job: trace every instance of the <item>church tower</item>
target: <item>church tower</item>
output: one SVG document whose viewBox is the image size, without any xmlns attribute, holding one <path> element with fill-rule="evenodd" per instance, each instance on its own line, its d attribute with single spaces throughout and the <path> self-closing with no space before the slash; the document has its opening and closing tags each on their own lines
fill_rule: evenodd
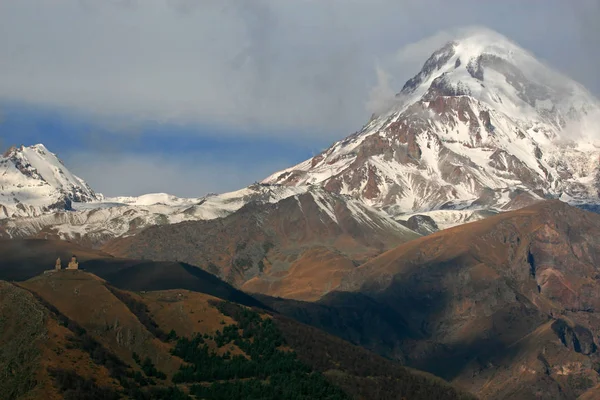
<svg viewBox="0 0 600 400">
<path fill-rule="evenodd" d="M 67 269 L 70 270 L 77 270 L 79 265 L 79 264 L 75 255 L 73 255 L 70 262 L 68 264 Z"/>
</svg>

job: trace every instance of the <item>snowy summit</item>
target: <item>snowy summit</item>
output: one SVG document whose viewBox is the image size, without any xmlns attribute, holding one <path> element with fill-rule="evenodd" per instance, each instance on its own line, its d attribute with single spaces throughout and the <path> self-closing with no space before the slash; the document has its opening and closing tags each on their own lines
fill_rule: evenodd
<svg viewBox="0 0 600 400">
<path fill-rule="evenodd" d="M 18 148 L 14 147 L 8 150 L 0 159 L 0 217 L 40 215 L 49 211 L 70 210 L 72 202 L 100 201 L 103 197 L 94 192 L 85 181 L 69 172 L 62 162 L 41 143 L 30 147 L 22 146 Z"/>
<path fill-rule="evenodd" d="M 397 95 L 393 107 L 376 117 L 359 132 L 334 144 L 324 152 L 302 163 L 269 176 L 264 182 L 291 185 L 316 184 L 336 193 L 347 194 L 394 214 L 428 211 L 443 208 L 484 207 L 494 209 L 516 208 L 539 198 L 559 198 L 572 202 L 597 202 L 600 178 L 598 171 L 600 103 L 582 86 L 542 64 L 531 54 L 497 33 L 486 30 L 480 30 L 448 43 L 433 53 L 416 75 L 408 81 Z"/>
</svg>

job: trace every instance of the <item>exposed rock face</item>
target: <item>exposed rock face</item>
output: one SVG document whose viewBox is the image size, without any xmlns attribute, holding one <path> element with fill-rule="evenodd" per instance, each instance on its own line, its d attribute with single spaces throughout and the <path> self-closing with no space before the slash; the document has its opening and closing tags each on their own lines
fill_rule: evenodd
<svg viewBox="0 0 600 400">
<path fill-rule="evenodd" d="M 421 71 L 406 83 L 398 96 L 398 104 L 387 112 L 375 117 L 359 132 L 335 144 L 314 158 L 268 177 L 265 182 L 289 185 L 316 184 L 336 193 L 348 194 L 393 214 L 413 213 L 439 209 L 447 205 L 493 209 L 514 209 L 519 205 L 510 202 L 516 193 L 527 193 L 536 200 L 562 197 L 565 201 L 590 203 L 598 202 L 598 163 L 600 148 L 596 142 L 600 117 L 600 103 L 579 85 L 545 67 L 524 50 L 495 33 L 483 32 L 449 43 L 434 53 L 425 63 Z M 576 137 L 575 143 L 566 139 Z"/>
<path fill-rule="evenodd" d="M 439 228 L 434 220 L 430 216 L 422 215 L 413 215 L 406 221 L 398 221 L 403 225 L 412 230 L 424 236 L 425 236 L 438 231 Z"/>
<path fill-rule="evenodd" d="M 568 322 L 562 319 L 558 319 L 553 323 L 551 327 L 558 337 L 563 345 L 573 351 L 587 355 L 593 354 L 596 351 L 597 347 L 594 341 L 593 334 L 586 328 L 580 325 L 570 326 Z"/>
</svg>

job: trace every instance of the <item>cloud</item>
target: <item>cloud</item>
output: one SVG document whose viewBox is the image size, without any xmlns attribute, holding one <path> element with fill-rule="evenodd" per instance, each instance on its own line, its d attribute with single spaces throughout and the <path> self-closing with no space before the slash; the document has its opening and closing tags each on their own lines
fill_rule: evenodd
<svg viewBox="0 0 600 400">
<path fill-rule="evenodd" d="M 340 138 L 364 124 L 371 111 L 386 105 L 380 99 L 400 90 L 405 80 L 415 74 L 444 33 L 425 40 L 439 31 L 447 31 L 463 25 L 486 25 L 508 36 L 600 93 L 597 75 L 600 64 L 596 39 L 598 35 L 591 2 L 481 2 L 473 0 L 442 1 L 390 0 L 68 0 L 0 0 L 0 100 L 25 102 L 54 107 L 91 116 L 101 121 L 157 121 L 224 126 L 237 135 L 269 135 L 297 137 L 299 132 L 308 140 L 317 137 Z"/>
<path fill-rule="evenodd" d="M 397 51 L 393 56 L 392 61 L 403 67 L 403 69 L 418 72 L 423 64 L 431 55 L 434 51 L 440 48 L 446 43 L 476 28 L 458 28 L 460 29 L 447 30 L 441 31 L 417 41 L 408 44 Z"/>
<path fill-rule="evenodd" d="M 376 68 L 377 78 L 377 85 L 373 88 L 371 90 L 369 94 L 369 99 L 367 103 L 367 110 L 373 114 L 379 114 L 389 109 L 395 100 L 395 95 L 397 91 L 391 85 L 391 75 L 378 65 Z"/>
<path fill-rule="evenodd" d="M 592 77 L 588 82 L 589 88 L 597 93 L 600 92 L 600 75 L 598 72 L 600 68 L 600 43 L 598 39 L 600 38 L 600 27 L 598 23 L 600 19 L 600 2 L 596 0 L 583 0 L 571 3 L 573 15 L 573 20 L 578 22 L 576 23 L 580 40 L 572 44 L 580 49 L 583 56 L 580 60 L 571 60 L 571 70 L 573 74 Z"/>
<path fill-rule="evenodd" d="M 279 159 L 248 163 L 242 168 L 231 162 L 219 160 L 206 154 L 188 154 L 184 156 L 151 154 L 123 153 L 108 154 L 90 153 L 72 153 L 64 157 L 65 164 L 74 173 L 85 180 L 91 187 L 107 196 L 134 196 L 150 193 L 164 192 L 182 197 L 199 197 L 208 193 L 219 193 L 236 190 L 259 180 L 277 170 L 287 166 L 286 161 Z"/>
<path fill-rule="evenodd" d="M 339 120 L 346 120 L 353 110 L 344 104 L 353 92 L 362 92 L 362 75 L 353 73 L 360 62 L 351 51 L 351 46 L 325 40 L 320 44 L 303 38 L 309 27 L 299 25 L 297 35 L 286 24 L 298 24 L 303 22 L 287 14 L 271 1 L 168 1 L 162 0 L 101 2 L 60 0 L 51 2 L 25 0 L 14 3 L 1 3 L 0 22 L 11 33 L 0 37 L 0 50 L 13 55 L 0 64 L 0 97 L 63 107 L 67 109 L 93 113 L 102 119 L 121 118 L 189 123 L 216 124 L 234 126 L 238 131 L 325 130 L 339 128 Z M 47 24 L 34 24 L 38 15 L 46 15 Z"/>
</svg>

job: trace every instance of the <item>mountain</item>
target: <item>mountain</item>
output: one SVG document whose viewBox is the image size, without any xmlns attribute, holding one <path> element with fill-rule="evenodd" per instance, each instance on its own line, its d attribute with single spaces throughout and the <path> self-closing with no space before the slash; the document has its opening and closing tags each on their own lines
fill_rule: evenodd
<svg viewBox="0 0 600 400">
<path fill-rule="evenodd" d="M 399 244 L 421 236 L 398 223 L 385 214 L 346 196 L 336 195 L 318 187 L 309 187 L 306 192 L 283 199 L 275 203 L 251 202 L 227 217 L 204 221 L 193 221 L 150 227 L 133 236 L 118 238 L 106 244 L 102 249 L 114 255 L 131 258 L 144 258 L 153 260 L 182 261 L 201 267 L 242 288 L 249 291 L 300 299 L 317 299 L 338 285 L 342 276 L 359 264 Z"/>
<path fill-rule="evenodd" d="M 237 191 L 218 195 L 212 194 L 196 198 L 181 198 L 164 193 L 155 193 L 138 196 L 105 197 L 93 191 L 85 181 L 71 173 L 59 158 L 42 144 L 31 146 L 12 147 L 0 159 L 0 238 L 51 238 L 75 241 L 86 246 L 99 246 L 116 237 L 132 235 L 149 226 L 174 223 L 192 220 L 206 220 L 224 217 L 236 211 L 249 202 L 261 202 L 272 203 L 306 191 L 308 187 L 291 187 L 255 184 Z"/>
<path fill-rule="evenodd" d="M 533 55 L 496 33 L 482 30 L 448 43 L 430 56 L 420 72 L 408 81 L 397 95 L 394 104 L 388 111 L 376 116 L 360 131 L 336 143 L 320 154 L 295 166 L 272 175 L 263 182 L 294 186 L 312 184 L 321 186 L 332 192 L 350 195 L 393 215 L 451 208 L 493 209 L 498 210 L 515 209 L 543 198 L 558 198 L 575 203 L 599 202 L 600 176 L 598 171 L 600 103 L 580 85 L 552 70 L 536 60 Z"/>
<path fill-rule="evenodd" d="M 402 396 L 413 399 L 469 400 L 473 397 L 430 375 L 409 369 L 315 329 L 261 309 L 245 307 L 210 295 L 181 289 L 135 293 L 117 289 L 98 277 L 85 271 L 53 271 L 19 283 L 0 282 L 0 370 L 5 372 L 0 387 L 4 399 L 117 399 L 121 398 L 187 400 L 194 398 L 213 399 L 349 399 L 392 399 Z"/>
<path fill-rule="evenodd" d="M 600 380 L 600 353 L 598 349 L 600 330 L 600 262 L 600 216 L 553 200 L 442 231 L 405 243 L 359 266 L 344 276 L 338 289 L 312 304 L 260 297 L 261 301 L 284 314 L 371 349 L 385 356 L 401 360 L 407 365 L 434 373 L 485 399 L 527 399 L 532 398 L 575 399 L 587 392 L 593 393 Z"/>
<path fill-rule="evenodd" d="M 40 215 L 0 220 L 0 237 L 19 238 L 39 237 L 76 241 L 86 246 L 98 247 L 116 237 L 134 235 L 147 227 L 188 221 L 209 220 L 224 217 L 233 213 L 249 202 L 273 203 L 307 190 L 303 187 L 291 187 L 255 184 L 234 192 L 189 199 L 181 198 L 166 194 L 150 194 L 137 197 L 126 197 L 104 198 L 100 201 L 72 204 L 72 209 L 45 213 Z"/>
<path fill-rule="evenodd" d="M 251 201 L 274 202 L 308 191 L 313 184 L 333 193 L 346 195 L 387 213 L 403 224 L 415 215 L 414 223 L 429 217 L 441 229 L 502 211 L 516 209 L 546 198 L 557 198 L 586 207 L 599 202 L 600 176 L 598 172 L 600 103 L 581 86 L 538 62 L 535 57 L 500 35 L 490 31 L 478 30 L 448 43 L 433 53 L 419 72 L 404 85 L 387 111 L 373 117 L 362 130 L 336 143 L 320 154 L 298 165 L 272 175 L 260 183 L 233 193 L 185 199 L 162 193 L 133 197 L 104 198 L 68 171 L 60 161 L 42 145 L 10 149 L 0 161 L 3 172 L 0 193 L 0 236 L 5 237 L 42 237 L 75 240 L 87 245 L 100 246 L 111 238 L 133 235 L 148 226 L 217 218 L 229 215 Z M 421 231 L 432 232 L 431 223 Z"/>
<path fill-rule="evenodd" d="M 100 200 L 102 197 L 94 192 L 85 181 L 69 172 L 62 162 L 41 143 L 30 147 L 22 146 L 18 148 L 14 147 L 8 150 L 0 159 L 0 218 L 39 215 L 49 212 L 61 210 L 70 210 L 73 202 L 87 202 Z"/>
<path fill-rule="evenodd" d="M 600 389 L 600 291 L 600 217 L 555 199 L 597 210 L 600 187 L 598 138 L 599 102 L 579 85 L 544 66 L 524 50 L 494 32 L 477 31 L 444 45 L 426 61 L 421 71 L 406 83 L 386 112 L 374 116 L 364 128 L 307 161 L 236 192 L 186 199 L 160 193 L 134 197 L 105 198 L 72 174 L 42 145 L 10 149 L 0 160 L 0 371 L 9 371 L 0 381 L 0 393 L 31 398 L 190 398 L 250 398 L 467 399 L 472 397 L 430 375 L 407 368 L 428 371 L 483 399 L 594 399 Z M 65 260 L 77 254 L 83 271 L 50 271 L 57 256 Z"/>
<path fill-rule="evenodd" d="M 257 302 L 299 321 L 371 350 L 405 365 L 435 374 L 484 399 L 531 398 L 575 399 L 592 398 L 600 382 L 598 340 L 600 329 L 598 285 L 600 250 L 598 243 L 600 216 L 556 201 L 546 201 L 520 210 L 508 212 L 411 240 L 342 273 L 336 287 L 312 303 L 260 296 Z M 37 260 L 39 269 L 51 268 L 56 253 L 51 252 L 54 244 L 68 253 L 81 251 L 83 268 L 94 272 L 121 289 L 152 290 L 181 288 L 205 292 L 220 286 L 218 296 L 244 295 L 210 274 L 178 262 L 156 262 L 113 258 L 97 251 L 87 251 L 63 241 L 26 240 L 0 241 L 2 259 L 18 253 L 24 261 L 6 269 L 6 263 L 0 264 L 0 271 L 12 271 Z M 87 300 L 71 301 L 71 297 L 83 294 L 81 276 L 67 286 L 50 277 L 46 284 L 39 277 L 32 279 L 51 296 L 72 296 L 50 301 L 60 310 L 68 306 L 81 315 L 94 315 L 85 310 Z M 301 340 L 308 359 L 320 348 L 332 348 L 330 343 L 316 349 L 309 346 L 317 334 L 306 330 L 306 325 L 291 325 L 286 337 Z M 177 241 L 185 241 L 187 235 L 204 230 L 199 226 L 185 227 L 185 223 L 153 228 L 184 228 L 170 245 L 188 250 L 190 244 L 179 246 Z M 226 222 L 223 231 L 238 236 L 234 228 L 236 213 L 224 219 L 202 223 Z M 112 338 L 111 330 L 85 328 L 89 331 Z M 222 236 L 214 237 L 216 246 L 230 247 Z M 192 308 L 195 322 L 203 320 L 201 311 Z M 248 212 L 247 216 L 268 217 L 268 213 Z M 290 210 L 284 200 L 279 205 L 283 214 Z M 171 326 L 179 333 L 180 327 L 159 324 L 166 333 Z M 241 225 L 247 226 L 253 238 L 254 227 L 245 220 Z M 274 233 L 286 240 L 286 229 Z M 354 376 L 345 383 L 364 382 Z M 314 274 L 312 282 L 318 282 L 322 275 Z M 239 215 L 247 208 L 260 207 L 256 204 L 243 207 Z M 172 303 L 167 301 L 156 303 L 162 307 Z M 5 302 L 0 302 L 0 310 L 6 310 Z M 297 288 L 304 281 L 296 277 Z M 370 377 L 366 382 L 382 382 Z M 382 387 L 391 388 L 389 379 Z M 19 254 L 14 246 L 24 247 Z M 130 296 L 155 296 L 141 293 Z M 25 307 L 30 302 L 16 301 Z M 326 364 L 321 371 L 332 369 Z M 274 274 L 267 279 L 279 278 Z M 266 208 L 278 205 L 261 205 Z"/>
<path fill-rule="evenodd" d="M 217 218 L 229 215 L 251 201 L 275 202 L 307 191 L 312 184 L 333 193 L 346 195 L 386 212 L 402 224 L 415 215 L 414 223 L 428 216 L 440 228 L 446 228 L 502 211 L 516 209 L 546 198 L 557 198 L 582 206 L 599 203 L 600 176 L 598 167 L 599 149 L 600 103 L 581 86 L 540 63 L 529 53 L 498 34 L 488 31 L 477 31 L 447 44 L 432 54 L 419 72 L 404 85 L 389 110 L 376 116 L 360 131 L 336 143 L 320 154 L 294 167 L 275 173 L 260 183 L 232 193 L 187 199 L 161 194 L 103 199 L 72 174 L 42 145 L 12 149 L 2 161 L 12 177 L 2 186 L 0 201 L 5 216 L 18 217 L 1 221 L 1 235 L 11 237 L 43 237 L 76 240 L 86 245 L 100 246 L 111 238 L 133 235 L 148 226 Z M 414 229 L 427 233 L 432 227 L 419 228 L 413 225 Z"/>
</svg>

